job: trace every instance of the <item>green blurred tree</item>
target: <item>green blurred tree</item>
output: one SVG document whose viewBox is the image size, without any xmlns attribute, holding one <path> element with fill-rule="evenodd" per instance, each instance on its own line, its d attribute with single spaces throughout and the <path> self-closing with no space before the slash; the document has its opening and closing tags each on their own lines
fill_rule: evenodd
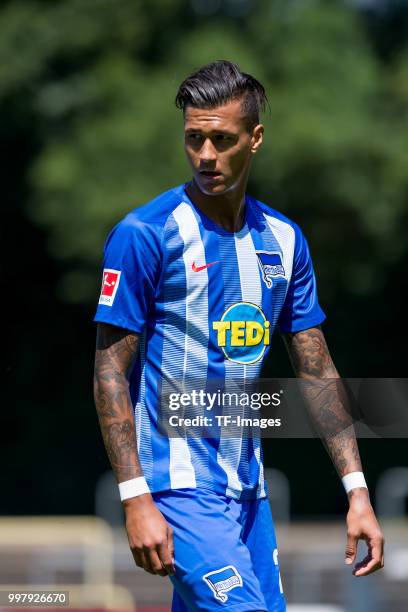
<svg viewBox="0 0 408 612">
<path fill-rule="evenodd" d="M 27 204 L 27 215 L 47 229 L 52 257 L 66 261 L 67 272 L 61 282 L 63 298 L 89 301 L 95 290 L 95 272 L 107 230 L 127 212 L 161 191 L 190 177 L 182 152 L 181 117 L 172 104 L 177 85 L 188 72 L 202 64 L 221 57 L 233 60 L 265 82 L 271 105 L 271 114 L 264 117 L 267 128 L 265 147 L 257 159 L 251 181 L 251 192 L 300 221 L 306 230 L 315 251 L 326 302 L 335 301 L 339 286 L 351 294 L 376 295 L 382 290 L 388 267 L 407 254 L 403 226 L 407 208 L 406 63 L 402 60 L 386 67 L 376 58 L 355 12 L 337 2 L 293 3 L 259 0 L 244 20 L 224 16 L 196 17 L 183 0 L 120 0 L 63 0 L 57 3 L 28 1 L 8 3 L 0 14 L 0 55 L 8 60 L 1 62 L 0 89 L 4 100 L 22 96 L 31 107 L 42 146 L 29 171 L 34 194 Z"/>
</svg>

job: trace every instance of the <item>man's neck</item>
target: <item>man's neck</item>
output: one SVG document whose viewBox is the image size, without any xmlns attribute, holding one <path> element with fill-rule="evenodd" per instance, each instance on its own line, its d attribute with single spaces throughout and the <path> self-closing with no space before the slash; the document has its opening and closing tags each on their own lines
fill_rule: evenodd
<svg viewBox="0 0 408 612">
<path fill-rule="evenodd" d="M 187 193 L 190 198 L 199 209 L 216 224 L 220 226 L 225 230 L 231 232 L 237 232 L 243 228 L 245 216 L 245 186 L 225 194 L 220 195 L 208 196 L 201 191 L 193 180 L 188 185 L 186 189 Z"/>
</svg>

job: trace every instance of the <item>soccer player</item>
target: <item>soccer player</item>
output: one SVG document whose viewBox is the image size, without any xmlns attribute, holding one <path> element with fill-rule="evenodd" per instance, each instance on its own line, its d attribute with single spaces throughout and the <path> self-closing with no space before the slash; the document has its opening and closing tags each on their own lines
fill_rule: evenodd
<svg viewBox="0 0 408 612">
<path fill-rule="evenodd" d="M 220 60 L 203 67 L 180 84 L 175 103 L 183 110 L 185 150 L 192 172 L 192 181 L 169 190 L 131 212 L 111 231 L 105 246 L 103 284 L 95 319 L 98 323 L 95 369 L 95 400 L 105 445 L 119 485 L 130 546 L 137 565 L 152 574 L 169 575 L 174 587 L 173 612 L 227 610 L 245 612 L 285 610 L 285 602 L 280 579 L 277 546 L 266 490 L 259 439 L 227 436 L 200 438 L 196 436 L 167 437 L 160 434 L 158 424 L 160 382 L 215 378 L 225 382 L 254 380 L 259 374 L 275 327 L 284 335 L 297 377 L 310 380 L 338 378 L 320 326 L 325 317 L 318 303 L 314 272 L 306 240 L 297 224 L 245 192 L 252 159 L 261 147 L 264 129 L 258 117 L 267 102 L 263 85 L 232 63 Z M 354 434 L 330 433 L 330 425 L 342 399 L 335 395 L 332 408 L 312 412 L 348 494 L 346 563 L 353 564 L 359 538 L 368 542 L 368 556 L 354 567 L 355 576 L 365 576 L 383 566 L 383 538 L 369 500 Z"/>
</svg>

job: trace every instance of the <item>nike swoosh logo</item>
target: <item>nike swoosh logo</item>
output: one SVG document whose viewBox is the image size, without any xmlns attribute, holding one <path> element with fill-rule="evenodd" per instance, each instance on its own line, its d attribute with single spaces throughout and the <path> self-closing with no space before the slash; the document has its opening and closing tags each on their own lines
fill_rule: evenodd
<svg viewBox="0 0 408 612">
<path fill-rule="evenodd" d="M 217 261 L 201 266 L 196 266 L 196 264 L 194 262 L 192 265 L 192 270 L 195 272 L 199 272 L 216 264 L 220 262 L 218 261 Z"/>
</svg>

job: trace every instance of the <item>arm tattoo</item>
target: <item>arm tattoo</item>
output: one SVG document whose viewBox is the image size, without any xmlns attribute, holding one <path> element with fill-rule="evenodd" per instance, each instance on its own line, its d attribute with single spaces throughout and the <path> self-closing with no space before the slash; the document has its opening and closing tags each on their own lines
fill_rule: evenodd
<svg viewBox="0 0 408 612">
<path fill-rule="evenodd" d="M 111 464 L 118 482 L 141 476 L 142 472 L 138 456 L 133 410 L 129 392 L 127 377 L 131 370 L 138 350 L 139 340 L 137 334 L 106 324 L 98 324 L 94 379 L 94 397 L 105 447 Z"/>
<path fill-rule="evenodd" d="M 320 328 L 312 328 L 307 330 L 296 333 L 287 334 L 286 338 L 286 342 L 296 375 L 300 377 L 314 377 L 322 378 L 325 374 L 334 378 L 338 376 L 330 356 L 324 336 Z"/>
<path fill-rule="evenodd" d="M 318 327 L 286 335 L 285 342 L 297 377 L 301 379 L 301 390 L 306 402 L 310 417 L 314 426 L 327 449 L 332 461 L 341 477 L 350 472 L 362 470 L 361 463 L 352 418 L 348 409 L 347 395 L 341 380 L 332 360 L 322 330 Z"/>
</svg>

